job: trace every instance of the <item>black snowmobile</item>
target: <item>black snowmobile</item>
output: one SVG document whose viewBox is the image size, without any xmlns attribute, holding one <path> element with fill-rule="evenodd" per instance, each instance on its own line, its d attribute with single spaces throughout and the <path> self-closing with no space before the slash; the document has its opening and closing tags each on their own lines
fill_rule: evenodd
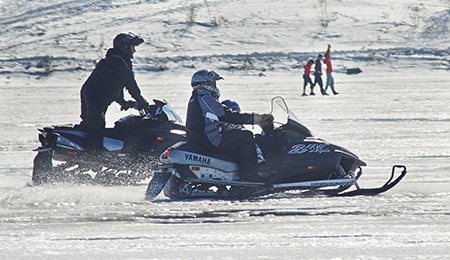
<svg viewBox="0 0 450 260">
<path fill-rule="evenodd" d="M 181 142 L 166 150 L 160 157 L 160 164 L 148 186 L 146 193 L 146 199 L 154 199 L 162 190 L 167 197 L 173 199 L 206 198 L 239 199 L 259 196 L 291 190 L 299 190 L 316 194 L 348 196 L 357 195 L 373 195 L 387 191 L 397 184 L 406 174 L 406 166 L 393 166 L 391 177 L 383 187 L 372 189 L 361 189 L 357 182 L 362 173 L 362 167 L 367 164 L 347 149 L 329 143 L 313 136 L 311 132 L 296 119 L 295 115 L 289 110 L 283 98 L 275 96 L 272 100 L 272 113 L 278 121 L 275 126 L 263 127 L 263 134 L 255 135 L 256 142 L 261 149 L 266 161 L 260 165 L 260 175 L 264 178 L 263 182 L 240 181 L 237 159 L 231 154 L 207 153 L 200 146 L 187 142 Z M 393 181 L 396 169 L 402 169 L 402 173 Z M 354 191 L 345 191 L 351 187 L 355 187 Z M 279 121 L 280 116 L 285 120 Z"/>
<path fill-rule="evenodd" d="M 112 128 L 105 128 L 103 142 L 106 151 L 98 155 L 86 153 L 84 149 L 86 138 L 85 129 L 78 125 L 64 125 L 40 128 L 39 140 L 42 146 L 36 149 L 38 153 L 34 160 L 32 182 L 36 185 L 59 182 L 82 183 L 91 183 L 107 185 L 125 185 L 134 184 L 150 177 L 158 161 L 158 156 L 169 147 L 185 139 L 185 129 L 179 116 L 166 101 L 154 100 L 154 104 L 150 106 L 150 111 L 141 110 L 139 115 L 129 115 L 118 120 Z M 62 162 L 54 165 L 54 161 Z"/>
</svg>

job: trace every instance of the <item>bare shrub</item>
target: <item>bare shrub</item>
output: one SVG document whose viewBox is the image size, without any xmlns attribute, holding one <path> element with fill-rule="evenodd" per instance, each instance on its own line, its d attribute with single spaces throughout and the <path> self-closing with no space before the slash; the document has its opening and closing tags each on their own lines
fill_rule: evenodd
<svg viewBox="0 0 450 260">
<path fill-rule="evenodd" d="M 219 26 L 224 23 L 228 21 L 225 17 L 221 16 L 218 17 L 214 16 L 213 16 L 210 23 L 214 26 Z"/>
<path fill-rule="evenodd" d="M 320 0 L 319 2 L 320 18 L 320 22 L 322 26 L 322 27 L 327 28 L 330 22 L 330 18 L 328 8 L 328 0 Z"/>
<path fill-rule="evenodd" d="M 188 5 L 190 6 L 185 7 L 185 12 L 187 19 L 188 22 L 190 23 L 195 22 L 197 15 L 197 11 L 198 11 L 195 5 L 193 4 Z"/>
<path fill-rule="evenodd" d="M 412 23 L 414 27 L 418 27 L 419 25 L 420 17 L 420 13 L 426 9 L 423 3 L 418 3 L 420 4 L 416 4 L 408 6 L 408 8 L 410 11 L 410 18 L 412 19 Z"/>
</svg>

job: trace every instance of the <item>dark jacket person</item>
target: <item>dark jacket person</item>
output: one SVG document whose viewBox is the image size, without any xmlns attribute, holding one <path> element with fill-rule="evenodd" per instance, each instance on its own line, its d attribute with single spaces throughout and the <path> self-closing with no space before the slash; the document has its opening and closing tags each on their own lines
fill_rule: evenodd
<svg viewBox="0 0 450 260">
<path fill-rule="evenodd" d="M 123 91 L 125 87 L 132 97 L 136 100 L 138 109 L 143 109 L 148 107 L 147 101 L 142 97 L 141 92 L 135 80 L 131 60 L 135 51 L 135 47 L 143 43 L 143 39 L 136 35 L 131 33 L 127 34 L 118 34 L 113 41 L 113 48 L 108 50 L 104 59 L 100 60 L 96 67 L 83 85 L 81 91 L 81 121 L 80 126 L 87 129 L 86 150 L 103 150 L 103 130 L 105 126 L 105 114 L 109 105 L 114 101 L 120 104 L 123 111 L 135 105 L 135 101 L 125 101 Z"/>
<path fill-rule="evenodd" d="M 186 125 L 188 141 L 197 143 L 205 149 L 211 152 L 226 152 L 238 154 L 238 162 L 240 170 L 240 177 L 247 180 L 259 180 L 257 169 L 257 157 L 255 141 L 252 132 L 244 129 L 234 129 L 227 131 L 223 131 L 223 122 L 238 124 L 271 124 L 274 117 L 270 114 L 241 113 L 232 110 L 219 102 L 220 92 L 216 85 L 216 80 L 224 79 L 215 72 L 211 70 L 200 70 L 193 74 L 191 81 L 193 92 L 188 104 Z"/>
</svg>

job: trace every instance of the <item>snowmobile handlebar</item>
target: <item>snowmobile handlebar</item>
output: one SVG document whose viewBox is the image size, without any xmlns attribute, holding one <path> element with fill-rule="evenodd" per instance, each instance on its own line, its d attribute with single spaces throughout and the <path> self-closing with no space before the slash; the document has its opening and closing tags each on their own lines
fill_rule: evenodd
<svg viewBox="0 0 450 260">
<path fill-rule="evenodd" d="M 137 109 L 142 117 L 148 117 L 156 120 L 157 119 L 163 119 L 168 120 L 163 110 L 163 107 L 167 105 L 167 103 L 163 101 L 155 99 L 153 99 L 154 104 L 145 106 L 141 108 L 136 105 L 135 109 Z"/>
</svg>

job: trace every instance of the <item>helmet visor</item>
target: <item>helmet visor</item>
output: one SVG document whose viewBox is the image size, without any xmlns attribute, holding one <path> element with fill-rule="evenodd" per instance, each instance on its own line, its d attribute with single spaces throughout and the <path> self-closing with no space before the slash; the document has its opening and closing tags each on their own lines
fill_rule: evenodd
<svg viewBox="0 0 450 260">
<path fill-rule="evenodd" d="M 129 32 L 127 37 L 129 40 L 130 45 L 138 46 L 144 42 L 143 38 L 138 35 L 135 34 L 131 32 Z"/>
</svg>

